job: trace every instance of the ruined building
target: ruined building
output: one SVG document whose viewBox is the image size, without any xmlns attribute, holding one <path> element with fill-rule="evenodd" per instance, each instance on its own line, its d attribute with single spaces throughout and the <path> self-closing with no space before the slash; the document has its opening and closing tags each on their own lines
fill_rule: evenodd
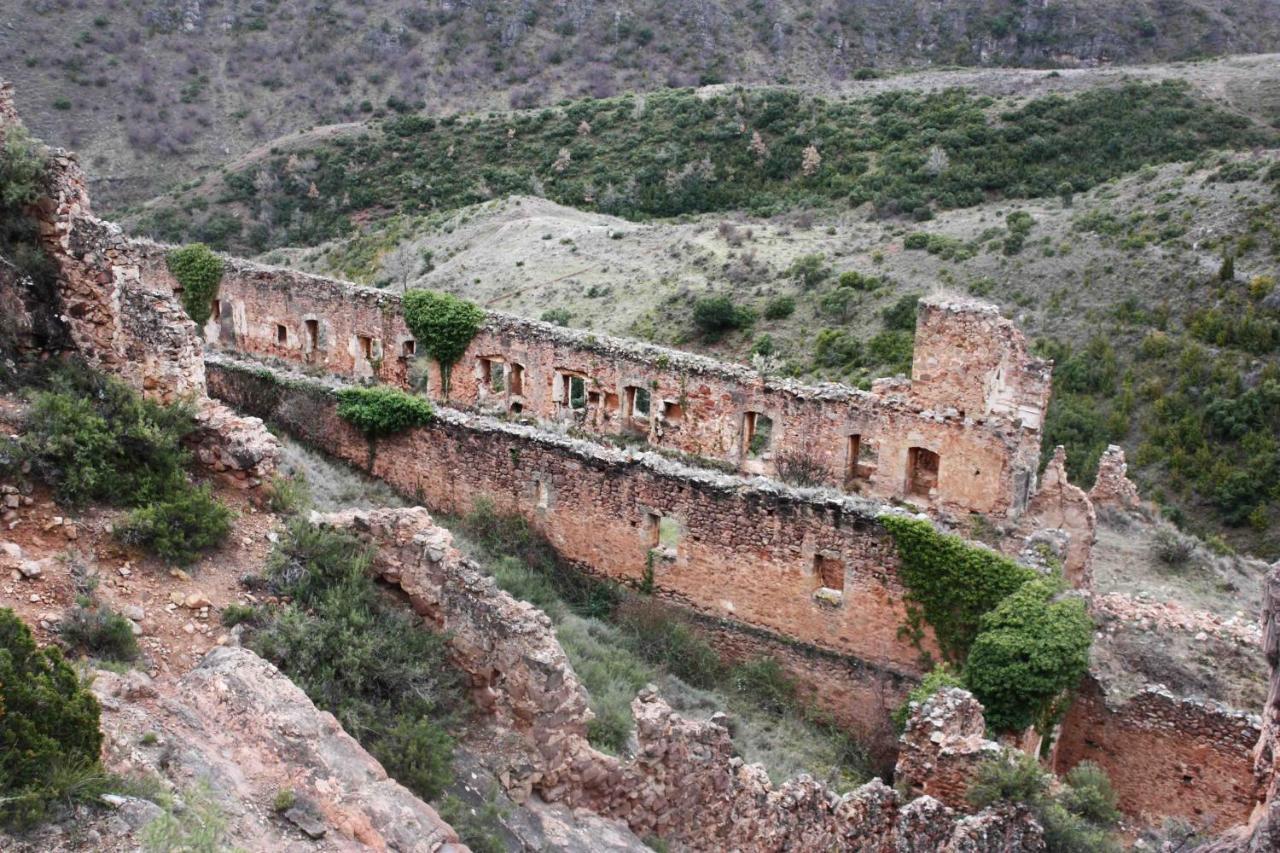
<svg viewBox="0 0 1280 853">
<path fill-rule="evenodd" d="M 1017 519 L 1034 491 L 1042 427 L 1050 390 L 1050 365 L 1028 354 L 1024 337 L 992 306 L 970 300 L 935 298 L 920 303 L 912 380 L 880 379 L 869 392 L 837 384 L 812 385 L 760 375 L 748 367 L 645 344 L 492 312 L 451 373 L 448 403 L 454 407 L 574 427 L 578 434 L 629 438 L 637 444 L 729 464 L 742 473 L 773 476 L 801 464 L 811 478 L 847 492 L 959 515 L 977 512 L 999 519 Z M 204 340 L 213 347 L 257 357 L 274 357 L 313 371 L 407 386 L 414 380 L 434 399 L 443 400 L 440 366 L 420 352 L 404 320 L 398 294 L 229 258 Z M 134 252 L 148 280 L 175 286 L 163 260 L 167 247 L 136 242 Z"/>
<path fill-rule="evenodd" d="M 905 606 L 897 550 L 881 520 L 887 513 L 924 512 L 945 525 L 979 513 L 1009 532 L 1007 551 L 1054 549 L 1074 584 L 1087 589 L 1095 516 L 1090 494 L 1067 482 L 1060 456 L 1036 477 L 1051 366 L 1029 355 L 1022 335 L 989 304 L 938 297 L 921 302 L 911 379 L 879 379 L 868 392 L 838 385 L 808 386 L 692 354 L 491 314 L 457 366 L 445 401 L 439 367 L 420 354 L 393 293 L 229 258 L 210 322 L 198 332 L 178 306 L 164 246 L 131 239 L 93 216 L 73 157 L 56 151 L 39 211 L 44 245 L 60 269 L 58 316 L 69 348 L 159 400 L 195 396 L 207 433 L 196 450 L 202 462 L 240 486 L 251 487 L 273 471 L 276 447 L 259 419 L 235 414 L 219 400 L 261 417 L 384 480 L 435 511 L 466 512 L 482 497 L 530 522 L 569 562 L 598 575 L 630 583 L 650 582 L 655 594 L 684 609 L 730 659 L 769 654 L 780 661 L 836 719 L 864 739 L 883 742 L 889 714 L 921 676 L 921 652 L 937 651 L 932 636 L 904 637 Z M 890 850 L 908 832 L 925 849 L 1038 849 L 1038 829 L 1021 814 L 958 815 L 967 773 L 990 748 L 973 698 L 943 693 L 912 722 L 900 753 L 899 774 L 920 797 L 906 805 L 883 784 L 839 797 L 804 779 L 776 791 L 758 770 L 735 763 L 723 724 L 684 721 L 650 693 L 635 702 L 642 752 L 629 762 L 601 755 L 585 744 L 586 700 L 546 624 L 457 559 L 444 532 L 420 510 L 323 520 L 356 531 L 393 556 L 377 570 L 404 589 L 416 610 L 454 634 L 456 655 L 495 715 L 527 738 L 528 759 L 509 775 L 513 792 L 565 801 L 707 849 L 785 849 L 798 843 Z M 1260 735 L 1252 718 L 1151 693 L 1116 708 L 1085 689 L 1057 744 L 1057 770 L 1089 758 L 1105 765 L 1130 809 L 1215 816 L 1224 824 L 1244 821 L 1260 800 L 1250 754 Z M 372 380 L 421 389 L 441 403 L 431 423 L 371 442 L 337 414 L 336 388 Z M 1092 496 L 1124 505 L 1136 500 L 1119 454 L 1109 454 Z M 782 481 L 801 462 L 823 488 L 796 488 Z M 0 87 L 0 129 L 17 118 Z M 8 281 L 30 312 L 38 308 L 21 281 Z"/>
</svg>

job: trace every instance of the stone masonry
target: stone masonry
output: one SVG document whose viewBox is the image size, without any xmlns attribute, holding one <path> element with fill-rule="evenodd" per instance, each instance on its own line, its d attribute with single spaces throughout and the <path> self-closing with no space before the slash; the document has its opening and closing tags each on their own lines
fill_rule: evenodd
<svg viewBox="0 0 1280 853">
<path fill-rule="evenodd" d="M 702 723 L 680 717 L 649 688 L 634 699 L 637 745 L 633 758 L 622 759 L 600 753 L 586 742 L 585 731 L 591 716 L 583 689 L 559 646 L 546 615 L 502 591 L 455 550 L 448 532 L 434 525 L 425 509 L 412 508 L 313 515 L 314 522 L 354 533 L 374 549 L 372 571 L 403 589 L 415 611 L 449 635 L 454 662 L 468 675 L 481 706 L 522 738 L 524 750 L 515 750 L 502 782 L 517 801 L 533 795 L 625 821 L 638 836 L 654 835 L 691 850 L 777 851 L 835 849 L 870 851 L 1043 851 L 1042 830 L 1026 812 L 991 809 L 965 817 L 927 794 L 908 802 L 878 780 L 840 797 L 804 775 L 775 788 L 762 768 L 735 757 L 726 722 L 717 715 Z M 940 703 L 925 703 L 932 720 L 912 727 L 960 731 L 983 727 L 979 706 L 964 691 L 951 691 Z M 942 754 L 954 746 L 949 738 L 930 756 L 931 737 L 925 736 L 912 753 L 917 768 L 957 766 Z M 955 724 L 943 719 L 954 707 L 963 709 L 964 721 Z M 961 782 L 954 780 L 939 787 L 950 791 Z"/>
<path fill-rule="evenodd" d="M 84 175 L 73 154 L 50 149 L 42 194 L 33 207 L 43 248 L 59 270 L 57 322 L 64 328 L 71 349 L 92 367 L 119 378 L 149 398 L 168 404 L 184 399 L 194 404 L 198 429 L 194 439 L 198 459 L 240 486 L 256 486 L 274 472 L 279 452 L 278 442 L 257 419 L 240 417 L 206 394 L 202 345 L 196 329 L 168 287 L 156 287 L 143 275 L 134 244 L 114 225 L 93 216 Z M 20 126 L 9 85 L 0 81 L 0 142 L 8 129 Z M 25 294 L 8 294 L 4 304 L 29 303 Z M 0 282 L 17 289 L 25 283 L 0 277 Z"/>
<path fill-rule="evenodd" d="M 1050 365 L 1029 355 L 1022 335 L 992 305 L 938 296 L 920 303 L 913 380 L 878 380 L 869 392 L 834 384 L 807 386 L 792 380 L 763 377 L 750 368 L 664 348 L 492 312 L 451 375 L 449 404 L 482 412 L 559 424 L 586 434 L 623 437 L 643 445 L 706 458 L 748 473 L 775 475 L 800 462 L 812 463 L 830 486 L 883 499 L 900 499 L 936 512 L 1017 518 L 1034 492 L 1043 418 L 1049 395 Z M 204 331 L 206 342 L 228 351 L 282 359 L 314 371 L 405 386 L 412 384 L 441 400 L 440 367 L 421 354 L 403 319 L 399 295 L 228 257 L 215 313 Z M 177 287 L 164 264 L 165 247 L 138 241 L 133 247 L 150 287 Z"/>
</svg>

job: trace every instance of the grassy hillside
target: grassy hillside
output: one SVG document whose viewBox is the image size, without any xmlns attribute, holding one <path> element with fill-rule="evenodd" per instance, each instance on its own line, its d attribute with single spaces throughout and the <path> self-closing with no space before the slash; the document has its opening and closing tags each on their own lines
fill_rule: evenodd
<svg viewBox="0 0 1280 853">
<path fill-rule="evenodd" d="M 1098 0 L 1063 0 L 1050 4 L 1003 0 L 963 0 L 942 4 L 916 0 L 821 1 L 635 0 L 619 3 L 489 0 L 427 4 L 404 1 L 198 0 L 0 0 L 0 74 L 17 82 L 19 105 L 38 136 L 81 151 L 92 168 L 101 205 L 136 200 L 276 137 L 322 124 L 358 121 L 374 113 L 423 105 L 433 112 L 548 105 L 562 98 L 723 82 L 836 86 L 845 80 L 903 67 L 959 65 L 1051 67 L 1178 60 L 1273 50 L 1280 39 L 1280 12 L 1271 0 L 1137 0 L 1119 5 Z"/>
<path fill-rule="evenodd" d="M 830 100 L 783 90 L 678 91 L 575 102 L 557 108 L 457 119 L 406 114 L 348 133 L 265 152 L 145 209 L 136 227 L 165 240 L 204 239 L 239 252 L 270 250 L 268 258 L 384 286 L 430 286 L 462 293 L 487 305 L 742 359 L 766 354 L 792 375 L 865 384 L 874 376 L 909 371 L 913 299 L 940 287 L 996 300 L 1059 365 L 1046 446 L 1065 443 L 1071 475 L 1087 485 L 1107 442 L 1125 443 L 1147 493 L 1167 504 L 1173 517 L 1207 535 L 1268 555 L 1280 554 L 1280 411 L 1279 170 L 1271 112 L 1248 117 L 1208 102 L 1185 84 L 1165 81 L 1019 99 L 994 99 L 963 90 L 887 91 L 869 98 Z"/>
<path fill-rule="evenodd" d="M 736 90 L 710 95 L 684 90 L 574 102 L 560 108 L 459 119 L 410 114 L 375 123 L 366 134 L 341 136 L 291 151 L 279 151 L 222 175 L 222 190 L 212 200 L 195 193 L 183 207 L 152 207 L 138 228 L 164 240 L 201 239 L 219 247 L 247 253 L 284 245 L 309 245 L 351 233 L 357 221 L 443 211 L 514 193 L 533 193 L 575 207 L 636 219 L 743 209 L 760 216 L 798 207 L 874 205 L 877 213 L 928 220 L 936 209 L 972 206 L 992 198 L 1029 198 L 1075 193 L 1147 164 L 1190 159 L 1211 148 L 1244 148 L 1275 138 L 1243 117 L 1195 98 L 1186 85 L 1171 81 L 1093 90 L 1070 97 L 1051 95 L 1020 104 L 981 97 L 960 89 L 922 94 L 898 90 L 859 100 L 829 100 L 786 90 Z"/>
</svg>

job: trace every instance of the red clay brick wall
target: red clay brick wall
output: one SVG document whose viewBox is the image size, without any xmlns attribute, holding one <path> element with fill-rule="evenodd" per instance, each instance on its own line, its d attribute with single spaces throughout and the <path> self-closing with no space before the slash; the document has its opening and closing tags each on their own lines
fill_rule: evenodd
<svg viewBox="0 0 1280 853">
<path fill-rule="evenodd" d="M 774 474 L 787 457 L 813 458 L 829 485 L 882 498 L 905 498 L 928 508 L 1012 517 L 1022 510 L 1034 481 L 1048 379 L 1043 363 L 1026 356 L 1020 334 L 989 306 L 962 302 L 923 309 L 916 358 L 933 363 L 945 358 L 946 370 L 919 380 L 920 394 L 911 382 L 879 382 L 874 393 L 837 385 L 805 386 L 790 380 L 763 380 L 751 369 L 686 353 L 493 313 L 452 372 L 450 403 L 485 411 L 566 421 L 587 432 L 608 435 L 629 434 L 635 442 L 723 461 L 749 473 Z M 206 339 L 221 347 L 258 356 L 274 356 L 326 372 L 405 385 L 413 362 L 403 351 L 412 337 L 402 319 L 399 295 L 228 258 L 219 300 L 222 317 L 205 328 Z M 941 456 L 936 487 L 930 495 L 912 495 L 908 486 L 908 452 L 913 446 L 927 449 Z M 756 458 L 745 453 L 747 412 L 761 413 L 774 423 L 771 445 Z M 163 261 L 165 246 L 139 243 L 145 276 L 153 285 L 174 286 Z M 484 381 L 482 359 L 494 359 L 491 375 L 504 374 L 512 363 L 524 368 L 520 394 L 513 393 L 509 376 L 495 392 Z M 586 407 L 575 413 L 566 404 L 564 377 L 569 373 L 585 376 Z M 648 417 L 628 417 L 628 388 L 642 389 L 650 397 Z M 418 356 L 430 396 L 441 398 L 439 367 Z M 974 368 L 946 406 L 944 382 L 960 376 L 970 358 Z M 860 459 L 850 460 L 853 434 L 859 436 Z M 963 399 L 991 399 L 965 411 Z M 314 346 L 306 323 L 314 322 Z"/>
<path fill-rule="evenodd" d="M 478 497 L 490 497 L 500 511 L 525 516 L 570 561 L 620 580 L 638 582 L 644 575 L 648 555 L 667 517 L 678 526 L 678 543 L 658 545 L 653 563 L 659 593 L 707 616 L 733 620 L 914 677 L 920 651 L 897 634 L 904 617 L 895 546 L 873 515 L 876 509 L 855 499 L 809 498 L 771 484 L 754 485 L 731 476 L 692 470 L 652 456 L 643 459 L 515 425 L 444 410 L 433 423 L 377 442 L 371 471 L 394 487 L 439 511 L 468 512 Z M 351 463 L 366 467 L 370 456 L 367 441 L 336 414 L 333 398 L 316 383 L 299 379 L 286 388 L 212 358 L 208 364 L 210 389 L 222 399 L 279 422 L 292 433 Z M 844 591 L 838 606 L 816 600 L 815 556 L 844 562 Z"/>
<path fill-rule="evenodd" d="M 1166 815 L 1211 820 L 1217 831 L 1247 820 L 1257 800 L 1252 753 L 1259 736 L 1258 721 L 1250 716 L 1192 700 L 1179 699 L 1152 687 L 1116 707 L 1108 707 L 1098 682 L 1087 677 L 1064 721 L 1055 754 L 1055 771 L 1062 775 L 1083 760 L 1093 761 L 1108 772 L 1124 812 L 1158 823 Z"/>
</svg>

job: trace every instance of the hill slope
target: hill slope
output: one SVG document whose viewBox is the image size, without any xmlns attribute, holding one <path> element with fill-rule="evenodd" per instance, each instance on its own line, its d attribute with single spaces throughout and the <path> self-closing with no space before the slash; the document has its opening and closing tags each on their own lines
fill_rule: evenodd
<svg viewBox="0 0 1280 853">
<path fill-rule="evenodd" d="M 35 132 L 52 143 L 80 149 L 97 180 L 95 195 L 101 206 L 141 198 L 272 138 L 323 123 L 346 122 L 383 109 L 425 105 L 431 112 L 542 105 L 562 98 L 718 82 L 787 83 L 823 88 L 874 69 L 956 64 L 1066 67 L 1115 62 L 1151 62 L 1273 50 L 1280 41 L 1280 10 L 1271 0 L 1137 0 L 1123 4 L 1086 0 L 1042 4 L 1005 0 L 960 0 L 943 4 L 914 0 L 858 2 L 636 0 L 620 3 L 491 0 L 430 4 L 393 0 L 312 3 L 299 0 L 133 0 L 124 4 L 109 0 L 0 0 L 0 73 L 18 84 L 18 105 Z"/>
<path fill-rule="evenodd" d="M 268 259 L 388 287 L 426 286 L 458 292 L 489 306 L 744 359 L 767 353 L 789 374 L 857 383 L 909 368 L 912 298 L 941 287 L 996 300 L 1059 364 L 1047 440 L 1067 444 L 1072 476 L 1086 483 L 1105 444 L 1123 442 L 1147 491 L 1190 527 L 1268 556 L 1280 552 L 1280 177 L 1275 130 L 1280 79 L 1273 64 L 1231 61 L 1144 71 L 1151 83 L 1132 83 L 1123 73 L 961 72 L 876 81 L 867 97 L 830 100 L 777 89 L 680 91 L 577 102 L 558 108 L 453 120 L 411 115 L 273 146 L 143 210 L 133 226 L 164 239 L 206 239 L 241 252 L 269 248 Z M 960 90 L 946 85 L 965 76 L 977 86 Z"/>
</svg>

